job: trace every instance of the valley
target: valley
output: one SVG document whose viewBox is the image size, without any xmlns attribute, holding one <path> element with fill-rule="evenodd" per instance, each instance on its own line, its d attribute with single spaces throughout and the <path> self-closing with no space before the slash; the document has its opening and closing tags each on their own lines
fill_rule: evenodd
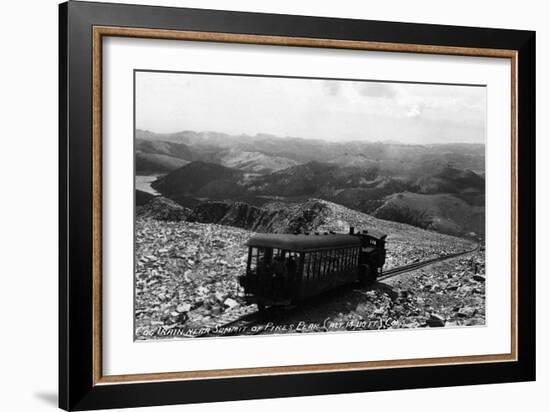
<svg viewBox="0 0 550 412">
<path fill-rule="evenodd" d="M 136 190 L 155 195 L 162 195 L 189 209 L 200 208 L 195 215 L 196 221 L 224 221 L 222 217 L 204 216 L 223 213 L 219 209 L 230 209 L 232 204 L 236 204 L 231 213 L 250 213 L 248 219 L 265 221 L 258 226 L 269 230 L 267 221 L 274 210 L 296 207 L 311 198 L 329 201 L 386 220 L 409 224 L 433 231 L 477 239 L 483 239 L 485 228 L 485 180 L 483 171 L 485 166 L 484 144 L 451 144 L 407 145 L 396 143 L 351 142 L 335 143 L 326 141 L 264 135 L 248 136 L 235 136 L 211 132 L 183 132 L 171 134 L 160 134 L 136 130 Z"/>
</svg>

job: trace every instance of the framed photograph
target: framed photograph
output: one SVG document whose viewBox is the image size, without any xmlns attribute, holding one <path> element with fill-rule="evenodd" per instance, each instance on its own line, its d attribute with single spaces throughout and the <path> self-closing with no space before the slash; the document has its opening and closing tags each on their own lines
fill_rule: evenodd
<svg viewBox="0 0 550 412">
<path fill-rule="evenodd" d="M 60 4 L 60 357 L 60 408 L 79 410 L 535 380 L 535 32 L 524 31 L 82 2 Z"/>
</svg>

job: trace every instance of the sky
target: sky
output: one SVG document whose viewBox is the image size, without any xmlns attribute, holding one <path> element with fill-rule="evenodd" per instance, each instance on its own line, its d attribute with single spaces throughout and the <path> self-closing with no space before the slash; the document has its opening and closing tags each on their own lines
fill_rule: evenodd
<svg viewBox="0 0 550 412">
<path fill-rule="evenodd" d="M 220 132 L 235 135 L 271 134 L 278 136 L 322 139 L 335 142 L 355 140 L 370 141 L 391 141 L 409 144 L 452 143 L 485 143 L 486 88 L 481 86 L 446 85 L 378 82 L 372 81 L 312 79 L 204 74 L 154 72 L 136 72 L 135 97 L 136 128 L 159 133 L 168 133 L 186 130 Z"/>
</svg>

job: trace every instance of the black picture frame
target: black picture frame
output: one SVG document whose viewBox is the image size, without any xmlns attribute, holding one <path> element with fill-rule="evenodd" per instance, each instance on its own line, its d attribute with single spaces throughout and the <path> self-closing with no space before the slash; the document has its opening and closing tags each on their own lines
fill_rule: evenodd
<svg viewBox="0 0 550 412">
<path fill-rule="evenodd" d="M 59 6 L 59 277 L 59 406 L 66 410 L 84 410 L 313 395 L 525 381 L 535 380 L 535 32 L 527 31 L 297 16 L 70 1 Z M 208 379 L 159 381 L 100 385 L 94 383 L 92 263 L 93 249 L 92 104 L 92 39 L 94 26 L 107 26 L 310 38 L 456 47 L 512 50 L 517 52 L 517 244 L 518 273 L 517 294 L 517 361 L 345 371 L 285 374 Z"/>
</svg>

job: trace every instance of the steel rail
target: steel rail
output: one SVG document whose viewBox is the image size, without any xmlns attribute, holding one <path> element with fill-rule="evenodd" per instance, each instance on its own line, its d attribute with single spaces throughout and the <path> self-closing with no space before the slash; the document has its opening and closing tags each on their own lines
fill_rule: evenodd
<svg viewBox="0 0 550 412">
<path fill-rule="evenodd" d="M 381 275 L 377 277 L 377 280 L 384 280 L 405 273 L 436 263 L 441 262 L 471 253 L 475 252 L 480 249 L 478 244 L 474 249 L 470 250 L 442 256 L 410 264 L 395 268 L 385 271 L 383 271 Z"/>
</svg>

